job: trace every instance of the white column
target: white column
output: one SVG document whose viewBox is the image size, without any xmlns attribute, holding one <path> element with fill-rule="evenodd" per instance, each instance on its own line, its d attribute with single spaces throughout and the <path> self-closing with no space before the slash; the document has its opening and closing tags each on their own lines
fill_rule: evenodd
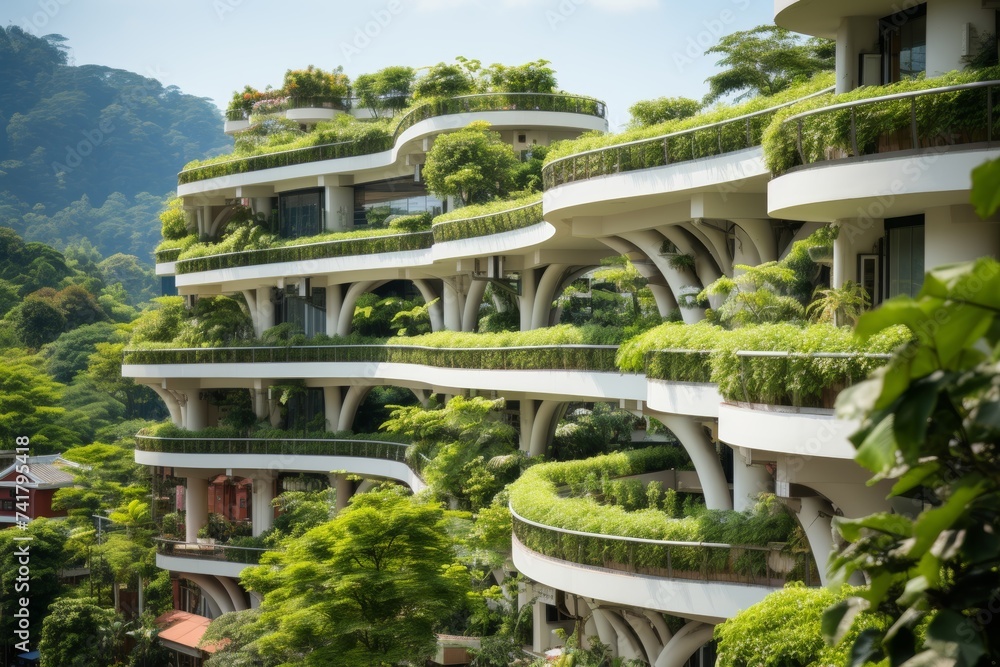
<svg viewBox="0 0 1000 667">
<path fill-rule="evenodd" d="M 800 498 L 801 505 L 797 517 L 806 535 L 812 554 L 816 561 L 820 576 L 822 585 L 826 586 L 828 582 L 828 572 L 829 562 L 834 550 L 834 545 L 832 527 L 832 518 L 833 510 L 828 501 L 818 496 Z"/>
<path fill-rule="evenodd" d="M 330 431 L 337 431 L 339 427 L 342 407 L 342 388 L 338 386 L 323 386 L 324 400 L 324 412 L 326 423 L 326 429 Z"/>
<path fill-rule="evenodd" d="M 455 283 L 458 279 L 443 281 L 443 323 L 446 330 L 453 331 L 462 331 L 462 320 L 463 306 L 462 299 L 463 295 L 458 287 Z"/>
<path fill-rule="evenodd" d="M 355 385 L 350 387 L 344 396 L 341 409 L 340 417 L 337 429 L 339 431 L 348 431 L 352 430 L 355 417 L 358 409 L 371 388 L 370 386 L 361 386 Z"/>
<path fill-rule="evenodd" d="M 185 495 L 185 541 L 192 544 L 197 541 L 198 531 L 208 523 L 208 514 L 207 500 L 208 492 L 208 480 L 199 478 L 187 477 Z"/>
<path fill-rule="evenodd" d="M 474 280 L 470 285 L 466 299 L 462 322 L 461 330 L 465 332 L 471 332 L 475 331 L 478 324 L 479 318 L 480 307 L 482 303 L 487 285 L 487 282 L 482 280 Z"/>
<path fill-rule="evenodd" d="M 728 486 L 714 443 L 706 434 L 703 427 L 691 417 L 649 411 L 648 414 L 662 421 L 678 439 L 684 447 L 691 459 L 702 485 L 706 506 L 710 509 L 728 510 L 734 508 Z"/>
<path fill-rule="evenodd" d="M 839 94 L 852 91 L 860 85 L 858 78 L 859 68 L 859 57 L 861 53 L 877 53 L 879 48 L 878 39 L 878 17 L 851 16 L 842 18 L 837 32 L 836 61 L 836 93 Z"/>
<path fill-rule="evenodd" d="M 431 285 L 428 280 L 416 279 L 413 282 L 424 300 L 425 304 L 430 304 L 428 308 L 428 312 L 431 324 L 431 330 L 434 332 L 441 331 L 445 329 L 443 308 L 441 300 L 438 294 Z"/>
<path fill-rule="evenodd" d="M 531 433 L 529 456 L 540 456 L 544 455 L 551 440 L 559 419 L 566 404 L 555 400 L 543 400 L 535 413 Z"/>
<path fill-rule="evenodd" d="M 267 477 L 255 477 L 252 481 L 252 534 L 256 537 L 273 527 L 274 511 L 272 503 L 274 496 L 274 481 Z"/>
<path fill-rule="evenodd" d="M 532 269 L 526 269 L 521 272 L 521 293 L 518 297 L 518 303 L 520 314 L 520 327 L 521 331 L 527 331 L 532 329 L 532 318 L 537 285 L 536 270 Z"/>
<path fill-rule="evenodd" d="M 606 617 L 603 610 L 599 608 L 596 602 L 590 601 L 589 603 L 592 609 L 592 616 L 601 642 L 609 646 L 612 659 L 618 657 L 618 638 L 614 628 Z"/>
<path fill-rule="evenodd" d="M 734 455 L 734 509 L 738 511 L 744 511 L 752 509 L 756 501 L 757 496 L 762 493 L 773 492 L 773 478 L 762 465 L 747 465 L 737 451 Z"/>
<path fill-rule="evenodd" d="M 199 389 L 185 390 L 186 402 L 185 428 L 194 431 L 203 429 L 208 427 L 208 406 L 207 401 L 199 397 L 200 393 Z"/>
<path fill-rule="evenodd" d="M 660 254 L 663 236 L 657 232 L 650 230 L 635 232 L 620 235 L 625 239 L 643 251 L 646 255 L 656 266 L 665 279 L 678 302 L 682 294 L 701 291 L 702 286 L 685 271 L 678 270 L 670 266 L 669 261 Z M 682 308 L 681 312 L 684 323 L 693 324 L 704 319 L 705 313 L 704 309 L 698 308 Z"/>
<path fill-rule="evenodd" d="M 353 228 L 354 196 L 354 191 L 352 187 L 324 186 L 324 200 L 326 219 L 326 230 L 331 231 L 343 231 Z"/>
<path fill-rule="evenodd" d="M 337 334 L 340 316 L 343 305 L 343 286 L 339 285 L 328 285 L 326 289 L 326 333 L 331 336 Z"/>
<path fill-rule="evenodd" d="M 519 445 L 520 450 L 527 453 L 531 451 L 531 439 L 535 419 L 536 405 L 534 399 L 522 398 L 519 402 L 519 420 L 520 424 Z"/>
<path fill-rule="evenodd" d="M 154 385 L 149 385 L 154 391 L 163 401 L 167 408 L 173 424 L 178 427 L 184 427 L 184 418 L 180 403 L 175 395 L 169 391 Z"/>
<path fill-rule="evenodd" d="M 257 317 L 255 323 L 255 333 L 257 337 L 262 336 L 264 332 L 275 325 L 274 305 L 271 299 L 271 287 L 256 288 L 256 307 Z"/>
<path fill-rule="evenodd" d="M 346 474 L 338 473 L 330 473 L 330 484 L 335 490 L 336 496 L 335 507 L 338 512 L 346 508 L 349 504 L 350 499 L 354 494 L 354 486 Z"/>
</svg>

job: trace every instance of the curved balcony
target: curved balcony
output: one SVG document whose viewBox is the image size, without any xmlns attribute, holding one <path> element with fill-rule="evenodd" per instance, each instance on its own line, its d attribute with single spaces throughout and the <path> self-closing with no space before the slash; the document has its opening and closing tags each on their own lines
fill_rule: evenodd
<svg viewBox="0 0 1000 667">
<path fill-rule="evenodd" d="M 258 564 L 262 555 L 267 549 L 210 544 L 190 543 L 160 538 L 155 538 L 157 567 L 173 571 L 188 572 L 204 575 L 239 578 L 240 574 L 245 568 Z"/>
<path fill-rule="evenodd" d="M 783 121 L 768 148 L 771 169 L 780 175 L 769 184 L 769 212 L 774 217 L 815 221 L 857 218 L 878 204 L 880 213 L 872 217 L 897 216 L 923 212 L 924 208 L 968 203 L 972 169 L 998 154 L 1000 81 L 984 81 L 924 90 L 917 90 L 836 104 L 796 114 Z"/>
<path fill-rule="evenodd" d="M 344 470 L 356 474 L 391 479 L 405 483 L 417 493 L 426 487 L 417 470 L 407 460 L 409 445 L 386 441 L 350 439 L 258 438 L 186 438 L 137 435 L 135 461 L 142 465 L 183 468 L 228 469 L 270 469 L 279 461 L 283 470 L 296 470 L 302 472 L 328 472 L 332 470 Z"/>
<path fill-rule="evenodd" d="M 774 0 L 774 21 L 776 25 L 798 33 L 835 40 L 842 18 L 858 16 L 877 17 L 885 16 L 916 5 L 917 3 L 906 4 L 893 0 L 840 0 L 836 3 L 820 2 L 812 0 Z"/>
<path fill-rule="evenodd" d="M 779 110 L 811 98 L 831 92 L 833 87 L 809 96 L 757 112 L 718 122 L 655 137 L 587 151 L 554 160 L 543 168 L 543 183 L 546 190 L 578 181 L 671 165 L 677 163 L 721 155 L 760 146 L 764 132 Z"/>
<path fill-rule="evenodd" d="M 543 222 L 542 201 L 503 211 L 467 218 L 446 221 L 432 225 L 433 242 L 438 243 L 450 242 L 486 236 L 523 229 Z"/>
<path fill-rule="evenodd" d="M 606 108 L 603 102 L 585 97 L 562 94 L 518 93 L 502 93 L 464 96 L 425 103 L 401 117 L 392 137 L 375 137 L 362 141 L 349 141 L 231 159 L 185 170 L 178 174 L 178 184 L 183 185 L 207 179 L 248 173 L 261 170 L 378 153 L 391 150 L 406 131 L 422 121 L 441 116 L 487 112 L 525 111 L 561 112 L 605 119 Z"/>
<path fill-rule="evenodd" d="M 711 543 L 664 541 L 589 533 L 552 527 L 526 519 L 511 509 L 513 521 L 513 561 L 518 570 L 533 580 L 558 589 L 599 600 L 691 616 L 716 619 L 726 618 L 759 601 L 768 593 L 790 581 L 804 581 L 809 585 L 821 581 L 809 553 L 787 553 L 784 544 L 765 547 Z"/>
<path fill-rule="evenodd" d="M 618 346 L 608 345 L 559 345 L 495 348 L 440 348 L 421 346 L 389 345 L 327 345 L 319 346 L 201 348 L 170 348 L 151 350 L 125 350 L 123 365 L 180 364 L 203 364 L 322 363 L 394 363 L 423 365 L 444 368 L 490 370 L 583 370 L 619 373 L 615 363 Z"/>
<path fill-rule="evenodd" d="M 323 259 L 340 258 L 429 249 L 434 241 L 432 232 L 414 232 L 345 239 L 298 245 L 290 245 L 271 248 L 248 250 L 177 260 L 175 267 L 176 274 L 183 274 L 253 266 Z"/>
<path fill-rule="evenodd" d="M 179 255 L 183 252 L 183 248 L 172 248 L 165 250 L 155 252 L 155 264 L 164 264 L 177 261 Z"/>
</svg>

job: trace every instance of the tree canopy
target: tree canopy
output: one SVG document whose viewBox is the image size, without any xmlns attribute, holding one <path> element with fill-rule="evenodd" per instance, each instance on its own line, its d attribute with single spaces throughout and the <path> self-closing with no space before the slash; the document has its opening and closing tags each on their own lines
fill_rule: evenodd
<svg viewBox="0 0 1000 667">
<path fill-rule="evenodd" d="M 698 113 L 703 107 L 702 103 L 692 99 L 681 97 L 662 97 L 654 99 L 638 101 L 628 109 L 631 116 L 630 126 L 635 127 L 649 127 L 663 122 L 688 118 Z"/>
<path fill-rule="evenodd" d="M 268 554 L 262 566 L 244 572 L 243 583 L 264 595 L 254 650 L 283 664 L 338 666 L 375 666 L 420 663 L 435 651 L 435 628 L 461 604 L 469 581 L 465 568 L 456 564 L 451 542 L 445 533 L 444 514 L 437 506 L 405 496 L 397 487 L 354 496 L 349 507 L 333 519 L 286 543 L 285 552 Z"/>
<path fill-rule="evenodd" d="M 731 95 L 740 100 L 759 95 L 773 95 L 818 72 L 834 69 L 835 48 L 832 41 L 813 38 L 805 41 L 786 29 L 771 25 L 764 25 L 749 30 L 739 31 L 723 36 L 718 43 L 707 50 L 705 54 L 717 54 L 721 56 L 716 65 L 723 69 L 705 80 L 711 88 L 705 98 L 707 104 Z"/>
<path fill-rule="evenodd" d="M 440 197 L 455 196 L 465 205 L 483 203 L 509 193 L 519 164 L 511 145 L 503 140 L 499 133 L 490 129 L 489 123 L 477 120 L 462 130 L 439 136 L 428 154 L 423 173 L 429 189 Z"/>
</svg>

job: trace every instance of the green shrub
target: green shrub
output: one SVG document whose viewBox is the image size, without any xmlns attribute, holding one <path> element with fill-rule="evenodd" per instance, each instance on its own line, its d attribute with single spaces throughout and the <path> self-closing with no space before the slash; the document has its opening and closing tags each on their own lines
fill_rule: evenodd
<svg viewBox="0 0 1000 667">
<path fill-rule="evenodd" d="M 432 227 L 435 242 L 444 242 L 483 236 L 520 229 L 543 222 L 541 198 L 539 194 L 532 194 L 516 200 L 497 201 L 481 205 L 467 206 L 436 217 Z"/>
</svg>

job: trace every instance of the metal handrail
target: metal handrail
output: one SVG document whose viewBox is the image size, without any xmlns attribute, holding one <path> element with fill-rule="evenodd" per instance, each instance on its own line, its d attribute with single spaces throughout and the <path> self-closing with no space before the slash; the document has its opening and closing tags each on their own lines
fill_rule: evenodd
<svg viewBox="0 0 1000 667">
<path fill-rule="evenodd" d="M 509 209 L 463 218 L 457 218 L 440 222 L 432 223 L 432 228 L 457 223 L 474 221 L 489 218 L 522 210 L 538 206 L 542 203 L 541 198 L 539 200 L 531 203 Z"/>
<path fill-rule="evenodd" d="M 543 181 L 547 181 L 546 175 L 555 175 L 556 165 L 563 164 L 568 161 L 612 151 L 626 149 L 636 146 L 668 141 L 674 139 L 690 135 L 693 141 L 693 135 L 707 130 L 718 129 L 739 123 L 747 123 L 748 141 L 750 133 L 750 122 L 757 117 L 773 113 L 779 110 L 799 103 L 803 101 L 828 94 L 835 90 L 835 86 L 831 86 L 815 93 L 759 111 L 741 115 L 736 117 L 669 133 L 649 138 L 636 140 L 588 150 L 559 158 L 545 165 L 543 169 Z M 553 183 L 556 187 L 568 181 L 561 183 Z"/>
<path fill-rule="evenodd" d="M 540 200 L 532 203 L 501 211 L 465 218 L 459 218 L 432 224 L 431 230 L 435 237 L 435 242 L 446 242 L 511 231 L 528 227 L 544 222 L 542 204 Z M 487 229 L 478 229 L 479 224 L 484 224 Z M 537 209 L 537 216 L 532 215 L 533 209 Z M 524 216 L 524 220 L 517 220 L 519 216 Z"/>
<path fill-rule="evenodd" d="M 287 249 L 309 248 L 330 245 L 340 245 L 355 241 L 365 241 L 375 239 L 380 239 L 428 235 L 430 231 L 417 231 L 379 235 L 363 236 L 300 244 L 290 244 L 264 248 L 248 249 L 188 258 L 179 261 L 182 262 L 212 258 L 277 251 Z"/>
<path fill-rule="evenodd" d="M 807 352 L 785 351 L 753 351 L 742 350 L 734 352 L 737 357 L 760 358 L 776 357 L 785 358 L 806 358 L 829 359 L 855 359 L 860 358 L 883 359 L 887 360 L 892 358 L 893 355 L 886 353 L 852 352 Z"/>
<path fill-rule="evenodd" d="M 162 555 L 203 560 L 219 560 L 241 564 L 252 565 L 258 563 L 262 554 L 272 549 L 253 547 L 244 547 L 221 544 L 207 544 L 195 543 L 158 537 L 154 539 L 157 552 Z M 229 557 L 231 553 L 242 557 L 238 559 L 233 559 Z M 213 558 L 213 556 L 222 556 L 222 558 Z"/>
<path fill-rule="evenodd" d="M 283 349 L 327 349 L 331 348 L 380 349 L 414 349 L 428 351 L 460 352 L 465 351 L 524 351 L 550 349 L 618 349 L 619 345 L 558 344 L 527 346 L 493 347 L 444 347 L 409 345 L 379 345 L 346 344 L 342 345 L 312 345 L 290 346 L 246 346 L 224 347 L 191 347 L 187 348 L 173 347 L 150 349 L 125 349 L 125 353 L 135 352 L 200 351 L 266 350 Z"/>
<path fill-rule="evenodd" d="M 1000 81 L 980 81 L 963 84 L 958 84 L 929 89 L 901 92 L 882 96 L 844 102 L 800 112 L 782 121 L 782 129 L 795 122 L 797 132 L 796 147 L 802 166 L 812 163 L 806 159 L 804 148 L 804 121 L 815 116 L 845 110 L 851 110 L 849 140 L 851 151 L 854 156 L 859 156 L 857 110 L 861 107 L 889 102 L 910 100 L 910 121 L 909 126 L 912 148 L 916 149 L 920 142 L 920 136 L 917 118 L 917 98 L 986 88 L 987 97 L 986 142 L 992 144 L 994 137 L 994 98 L 993 89 L 1000 85 Z"/>
</svg>

